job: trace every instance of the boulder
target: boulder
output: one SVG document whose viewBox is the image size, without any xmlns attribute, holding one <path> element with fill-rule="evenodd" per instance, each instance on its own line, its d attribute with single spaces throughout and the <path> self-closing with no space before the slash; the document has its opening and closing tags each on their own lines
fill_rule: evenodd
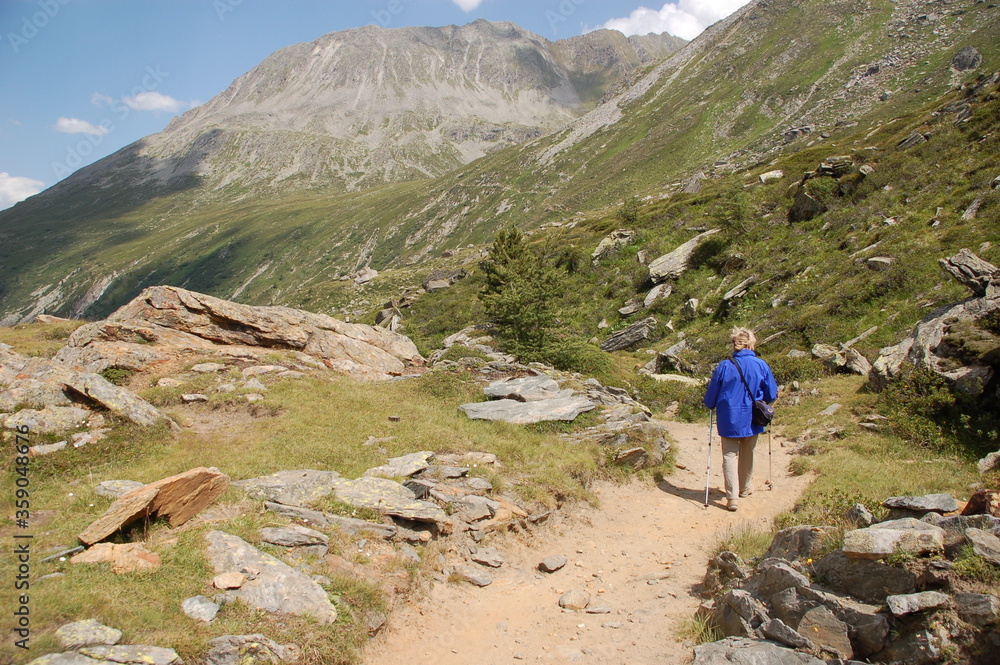
<svg viewBox="0 0 1000 665">
<path fill-rule="evenodd" d="M 335 526 L 345 533 L 351 535 L 371 535 L 387 540 L 392 540 L 397 532 L 397 526 L 390 524 L 376 523 L 354 518 L 339 516 L 299 507 L 270 502 L 265 502 L 264 506 L 268 509 L 291 518 L 296 519 L 322 527 Z"/>
<path fill-rule="evenodd" d="M 845 514 L 845 519 L 859 527 L 864 528 L 870 526 L 874 523 L 874 518 L 870 510 L 863 504 L 858 503 L 853 505 Z"/>
<path fill-rule="evenodd" d="M 977 626 L 987 626 L 1000 619 L 1000 599 L 990 594 L 972 593 L 958 593 L 954 596 L 957 612 L 962 620 Z"/>
<path fill-rule="evenodd" d="M 166 518 L 172 527 L 181 525 L 210 504 L 223 493 L 229 484 L 229 477 L 214 468 L 199 467 L 138 488 L 120 497 L 108 509 L 104 515 L 92 523 L 78 537 L 83 543 L 90 545 L 102 540 L 138 519 L 157 517 Z"/>
<path fill-rule="evenodd" d="M 27 427 L 30 432 L 40 434 L 61 433 L 79 429 L 86 426 L 88 418 L 92 415 L 91 411 L 82 408 L 63 406 L 47 406 L 40 410 L 30 409 L 23 409 L 7 417 L 3 423 L 4 427 L 10 429 Z"/>
<path fill-rule="evenodd" d="M 833 527 L 818 527 L 806 525 L 785 528 L 774 535 L 771 545 L 765 554 L 765 558 L 778 558 L 791 560 L 813 558 L 820 552 L 824 545 L 826 539 L 832 537 L 837 530 Z"/>
<path fill-rule="evenodd" d="M 97 645 L 113 645 L 118 643 L 122 636 L 121 631 L 106 626 L 94 619 L 82 620 L 63 625 L 55 631 L 55 638 L 61 648 L 71 650 L 86 646 Z"/>
<path fill-rule="evenodd" d="M 706 240 L 720 231 L 720 229 L 711 229 L 700 234 L 684 243 L 668 253 L 652 261 L 649 266 L 649 277 L 655 283 L 660 283 L 670 279 L 677 279 L 688 269 L 691 259 L 696 251 Z"/>
<path fill-rule="evenodd" d="M 337 614 L 324 589 L 306 575 L 291 568 L 273 556 L 262 553 L 238 537 L 218 531 L 210 531 L 204 536 L 208 544 L 206 553 L 209 563 L 217 573 L 246 570 L 253 572 L 239 589 L 230 593 L 252 607 L 268 612 L 312 617 L 322 624 L 331 624 L 336 620 Z"/>
<path fill-rule="evenodd" d="M 965 532 L 966 537 L 971 544 L 975 553 L 994 565 L 1000 566 L 1000 538 L 992 534 L 977 528 L 967 528 Z"/>
<path fill-rule="evenodd" d="M 751 637 L 756 636 L 760 628 L 769 621 L 765 606 L 747 591 L 739 589 L 728 590 L 717 602 L 713 616 L 714 623 L 725 636 L 738 636 Z"/>
<path fill-rule="evenodd" d="M 648 309 L 659 300 L 667 299 L 672 293 L 672 286 L 668 283 L 662 283 L 655 286 L 645 297 L 643 301 L 643 307 Z"/>
<path fill-rule="evenodd" d="M 916 576 L 906 569 L 887 565 L 875 560 L 850 558 L 841 550 L 835 550 L 813 565 L 818 578 L 831 589 L 849 594 L 865 602 L 882 603 L 887 595 L 912 593 L 916 590 Z"/>
<path fill-rule="evenodd" d="M 788 222 L 793 223 L 808 221 L 825 212 L 827 208 L 824 204 L 809 194 L 807 190 L 804 186 L 800 186 L 797 191 L 792 205 L 789 210 L 788 215 Z"/>
<path fill-rule="evenodd" d="M 966 505 L 960 514 L 964 516 L 979 515 L 988 515 L 996 517 L 1000 517 L 1000 491 L 994 490 L 977 490 L 969 499 Z"/>
<path fill-rule="evenodd" d="M 982 64 L 983 58 L 982 54 L 974 47 L 970 46 L 965 46 L 956 53 L 951 62 L 951 67 L 957 71 L 961 72 L 973 70 L 977 68 Z"/>
<path fill-rule="evenodd" d="M 790 649 L 776 642 L 736 637 L 730 637 L 716 642 L 702 644 L 695 647 L 693 665 L 825 665 L 823 661 L 811 655 Z"/>
<path fill-rule="evenodd" d="M 647 318 L 632 324 L 626 328 L 611 335 L 599 345 L 602 351 L 610 352 L 632 349 L 645 342 L 650 341 L 658 326 L 658 320 L 654 317 Z"/>
<path fill-rule="evenodd" d="M 181 605 L 182 610 L 185 614 L 193 619 L 207 623 L 213 622 L 220 608 L 219 604 L 213 602 L 204 596 L 198 595 L 184 600 Z"/>
<path fill-rule="evenodd" d="M 889 523 L 876 524 L 871 527 L 849 531 L 844 536 L 843 551 L 848 557 L 866 559 L 882 559 L 897 553 L 921 555 L 942 551 L 944 546 L 944 530 L 929 524 L 913 520 L 924 526 L 917 528 L 892 528 Z"/>
<path fill-rule="evenodd" d="M 635 231 L 625 230 L 616 230 L 601 240 L 597 247 L 591 255 L 592 260 L 592 264 L 596 266 L 602 260 L 613 253 L 617 250 L 631 242 L 635 235 Z"/>
<path fill-rule="evenodd" d="M 541 374 L 540 375 L 514 378 L 507 378 L 492 382 L 484 389 L 484 393 L 491 399 L 508 399 L 526 402 L 557 398 L 564 398 L 572 396 L 573 390 L 560 390 L 558 383 L 547 375 Z"/>
<path fill-rule="evenodd" d="M 891 595 L 886 598 L 886 603 L 893 616 L 899 617 L 914 613 L 935 609 L 947 606 L 951 598 L 946 594 L 934 591 L 926 591 L 918 593 L 899 595 Z"/>
<path fill-rule="evenodd" d="M 806 636 L 823 650 L 838 654 L 840 658 L 851 658 L 853 654 L 853 648 L 848 635 L 848 626 L 837 618 L 827 607 L 816 607 L 806 612 L 799 623 L 797 630 L 801 634 Z"/>
<path fill-rule="evenodd" d="M 515 424 L 529 424 L 546 421 L 574 421 L 579 414 L 595 409 L 596 405 L 587 398 L 577 396 L 564 398 L 549 399 L 531 402 L 523 402 L 507 399 L 461 405 L 459 409 L 472 419 L 499 421 Z"/>
<path fill-rule="evenodd" d="M 807 650 L 811 651 L 815 649 L 814 643 L 787 625 L 779 619 L 773 619 L 762 626 L 761 631 L 764 637 L 794 648 Z"/>
<path fill-rule="evenodd" d="M 929 494 L 921 496 L 907 496 L 891 497 L 883 502 L 884 507 L 892 509 L 902 509 L 919 513 L 935 512 L 940 513 L 946 513 L 958 511 L 958 504 L 950 494 Z"/>
<path fill-rule="evenodd" d="M 298 646 L 290 644 L 282 646 L 261 634 L 249 635 L 225 635 L 211 639 L 208 643 L 210 649 L 202 658 L 205 665 L 272 665 L 283 662 L 294 663 L 298 657 Z"/>
<path fill-rule="evenodd" d="M 98 372 L 110 366 L 141 369 L 154 362 L 170 359 L 186 351 L 219 352 L 219 346 L 298 350 L 323 361 L 327 367 L 362 378 L 383 379 L 402 374 L 410 367 L 423 364 L 423 358 L 408 338 L 380 328 L 343 322 L 328 316 L 284 307 L 243 305 L 174 287 L 158 286 L 147 289 L 104 321 L 84 326 L 73 333 L 55 360 L 65 367 Z"/>
<path fill-rule="evenodd" d="M 788 588 L 804 588 L 810 585 L 810 580 L 794 569 L 785 561 L 781 559 L 766 559 L 758 565 L 756 570 L 745 580 L 742 586 L 745 590 L 759 595 L 764 598 L 768 598 L 775 594 Z"/>
</svg>

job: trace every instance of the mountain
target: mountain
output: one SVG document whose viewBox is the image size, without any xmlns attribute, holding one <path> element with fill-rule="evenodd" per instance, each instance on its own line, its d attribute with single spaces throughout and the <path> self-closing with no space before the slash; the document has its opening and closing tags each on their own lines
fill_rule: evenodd
<svg viewBox="0 0 1000 665">
<path fill-rule="evenodd" d="M 364 125 L 348 113 L 332 114 L 323 139 L 311 138 L 321 115 L 310 110 L 338 100 L 338 88 L 319 85 L 308 58 L 340 58 L 327 38 L 281 51 L 209 103 L 181 117 L 166 130 L 81 171 L 51 189 L 0 214 L 0 307 L 8 324 L 43 311 L 100 317 L 150 284 L 167 283 L 255 303 L 303 304 L 339 291 L 340 279 L 361 267 L 387 268 L 416 264 L 443 250 L 486 241 L 503 225 L 535 226 L 618 204 L 632 195 L 661 200 L 678 193 L 692 176 L 714 179 L 760 167 L 791 153 L 845 153 L 866 148 L 874 131 L 906 132 L 917 117 L 969 76 L 950 66 L 960 48 L 976 47 L 988 69 L 999 61 L 997 7 L 969 0 L 948 3 L 880 0 L 756 0 L 714 26 L 680 50 L 643 66 L 648 43 L 603 33 L 552 44 L 508 24 L 475 23 L 462 28 L 392 31 L 367 30 L 385 42 L 405 33 L 431 43 L 447 34 L 510 34 L 503 65 L 478 69 L 497 115 L 488 119 L 486 132 L 448 133 L 453 117 L 441 110 L 428 129 L 413 120 L 426 99 L 427 81 L 406 88 L 407 112 L 379 106 L 385 95 L 361 95 L 358 102 L 381 111 L 385 127 L 372 127 L 346 150 L 312 149 Z M 354 71 L 365 80 L 394 80 L 405 60 L 384 64 L 381 46 Z M 507 78 L 517 78 L 518 98 L 550 113 L 536 123 L 537 139 L 525 133 L 521 105 L 503 97 Z M 442 77 L 441 89 L 457 95 L 459 79 L 476 89 L 469 58 L 462 79 Z M 274 105 L 285 99 L 295 113 L 278 112 Z M 370 90 L 355 80 L 352 91 Z"/>
</svg>

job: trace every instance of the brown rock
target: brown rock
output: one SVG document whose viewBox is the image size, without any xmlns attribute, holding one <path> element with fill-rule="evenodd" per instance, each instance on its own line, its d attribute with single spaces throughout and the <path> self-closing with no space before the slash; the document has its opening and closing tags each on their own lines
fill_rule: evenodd
<svg viewBox="0 0 1000 665">
<path fill-rule="evenodd" d="M 112 573 L 121 574 L 136 572 L 152 572 L 160 567 L 161 561 L 159 555 L 146 549 L 141 543 L 114 544 L 110 543 L 100 543 L 73 557 L 70 562 L 87 564 L 112 563 Z"/>
<path fill-rule="evenodd" d="M 853 649 L 849 638 L 847 625 L 838 619 L 831 611 L 824 607 L 817 607 L 806 612 L 799 624 L 797 631 L 801 635 L 826 650 L 837 653 L 841 658 L 851 658 L 853 654 Z"/>
<path fill-rule="evenodd" d="M 991 515 L 995 517 L 1000 517 L 1000 491 L 992 490 L 978 490 L 970 498 L 966 506 L 961 512 L 962 515 L 975 515 L 982 514 Z"/>
<path fill-rule="evenodd" d="M 84 544 L 91 545 L 102 540 L 138 519 L 149 517 L 162 517 L 168 519 L 170 526 L 175 527 L 184 523 L 211 503 L 223 493 L 229 484 L 229 477 L 214 468 L 199 467 L 186 472 L 157 481 L 127 493 L 110 506 L 104 515 L 93 522 L 78 537 Z"/>
<path fill-rule="evenodd" d="M 234 571 L 217 574 L 213 579 L 213 585 L 218 589 L 240 589 L 246 580 L 246 576 L 242 573 Z"/>
</svg>

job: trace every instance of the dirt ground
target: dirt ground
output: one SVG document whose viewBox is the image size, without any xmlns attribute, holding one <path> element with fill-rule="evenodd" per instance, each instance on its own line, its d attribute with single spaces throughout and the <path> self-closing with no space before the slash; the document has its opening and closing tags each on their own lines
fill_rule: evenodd
<svg viewBox="0 0 1000 665">
<path fill-rule="evenodd" d="M 713 546 L 732 528 L 747 523 L 767 527 L 775 514 L 790 508 L 811 479 L 788 475 L 789 455 L 777 436 L 772 440 L 773 490 L 767 490 L 768 446 L 765 437 L 758 442 L 755 458 L 755 494 L 741 501 L 738 513 L 725 510 L 719 439 L 713 436 L 710 506 L 703 509 L 708 438 L 707 425 L 667 422 L 676 445 L 677 471 L 657 485 L 650 480 L 623 485 L 604 484 L 597 488 L 601 506 L 572 508 L 552 526 L 539 528 L 531 540 L 485 543 L 500 550 L 506 561 L 500 569 L 493 569 L 494 583 L 481 589 L 464 583 L 437 583 L 426 593 L 394 611 L 385 630 L 368 645 L 365 665 L 509 665 L 516 662 L 652 665 L 689 663 L 693 656 L 692 644 L 684 644 L 676 635 L 678 626 L 692 617 L 700 601 L 693 588 L 702 581 Z M 590 611 L 602 607 L 607 613 L 562 610 L 558 603 L 562 593 L 579 588 L 591 593 Z M 543 557 L 562 554 L 570 560 L 564 568 L 549 575 L 536 569 Z"/>
</svg>

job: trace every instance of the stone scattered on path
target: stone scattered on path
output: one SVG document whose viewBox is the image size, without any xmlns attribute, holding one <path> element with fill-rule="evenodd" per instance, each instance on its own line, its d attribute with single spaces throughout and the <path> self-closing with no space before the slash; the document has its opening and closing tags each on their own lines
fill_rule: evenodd
<svg viewBox="0 0 1000 665">
<path fill-rule="evenodd" d="M 501 554 L 496 549 L 488 547 L 482 548 L 474 548 L 470 555 L 471 560 L 475 562 L 489 567 L 498 568 L 502 566 L 505 560 Z"/>
<path fill-rule="evenodd" d="M 122 636 L 121 631 L 109 627 L 102 624 L 95 619 L 82 620 L 63 625 L 55 631 L 56 640 L 61 648 L 72 650 L 91 645 L 113 645 L 118 643 Z"/>
<path fill-rule="evenodd" d="M 561 555 L 552 555 L 544 558 L 538 565 L 538 569 L 547 573 L 553 573 L 563 568 L 568 562 L 568 557 Z"/>
<path fill-rule="evenodd" d="M 207 623 L 213 622 L 220 608 L 220 605 L 203 596 L 199 595 L 184 600 L 181 605 L 182 610 L 185 614 L 193 619 Z"/>
<path fill-rule="evenodd" d="M 452 572 L 461 580 L 479 587 L 484 587 L 490 585 L 493 581 L 493 576 L 479 567 L 465 566 L 456 566 Z"/>
<path fill-rule="evenodd" d="M 462 404 L 459 408 L 471 419 L 499 421 L 515 424 L 531 424 L 547 421 L 574 421 L 580 414 L 595 409 L 596 405 L 585 397 L 574 396 L 574 397 L 550 399 L 528 402 L 505 399 L 486 402 Z"/>
<path fill-rule="evenodd" d="M 247 570 L 257 571 L 256 577 L 247 579 L 239 589 L 231 593 L 252 607 L 268 612 L 312 617 L 322 624 L 331 624 L 337 619 L 337 611 L 330 601 L 325 590 L 305 574 L 293 569 L 273 556 L 262 553 L 238 537 L 219 531 L 210 531 L 204 536 L 208 544 L 206 553 L 209 563 L 217 573 Z"/>
<path fill-rule="evenodd" d="M 163 479 L 136 489 L 120 497 L 108 509 L 104 515 L 93 522 L 78 537 L 84 544 L 91 545 L 102 540 L 139 519 L 160 517 L 168 519 L 170 526 L 175 527 L 184 523 L 210 504 L 223 493 L 229 484 L 229 477 L 215 468 L 198 467 L 183 473 Z"/>
<path fill-rule="evenodd" d="M 586 609 L 590 603 L 591 599 L 591 595 L 587 591 L 580 589 L 573 589 L 563 593 L 559 600 L 559 606 L 565 609 L 577 611 Z"/>
</svg>

